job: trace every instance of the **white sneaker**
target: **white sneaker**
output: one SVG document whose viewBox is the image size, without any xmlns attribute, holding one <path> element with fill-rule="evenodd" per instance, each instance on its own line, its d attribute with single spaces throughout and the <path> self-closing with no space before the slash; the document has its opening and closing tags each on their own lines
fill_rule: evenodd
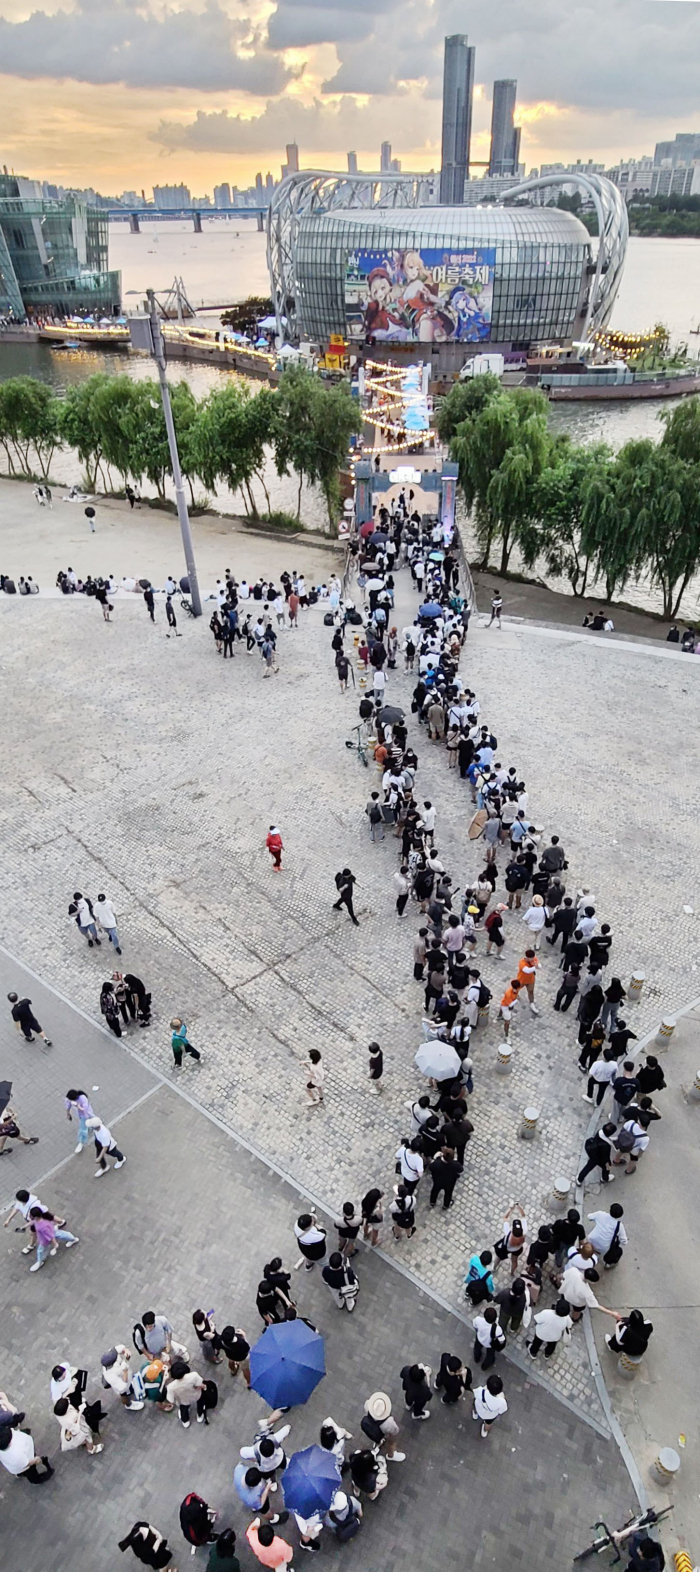
<svg viewBox="0 0 700 1572">
<path fill-rule="evenodd" d="M 82 1143 L 79 1143 L 75 1148 L 75 1155 L 80 1155 L 84 1149 Z"/>
<path fill-rule="evenodd" d="M 124 1157 L 119 1160 L 115 1161 L 114 1166 L 115 1170 L 120 1168 L 126 1161 L 126 1157 Z"/>
<path fill-rule="evenodd" d="M 41 1269 L 45 1263 L 42 1261 L 36 1261 L 29 1269 L 32 1273 L 37 1271 Z"/>
<path fill-rule="evenodd" d="M 395 1452 L 392 1454 L 387 1456 L 387 1462 L 401 1462 L 405 1460 L 407 1454 L 400 1452 Z"/>
<path fill-rule="evenodd" d="M 582 1100 L 586 1101 L 589 1104 L 593 1105 L 593 1097 L 588 1095 L 584 1093 L 582 1096 Z"/>
<path fill-rule="evenodd" d="M 202 1415 L 197 1414 L 196 1417 L 197 1423 L 203 1423 L 204 1421 L 204 1417 L 205 1417 L 202 1413 Z"/>
<path fill-rule="evenodd" d="M 78 1244 L 80 1241 L 78 1237 L 77 1237 L 69 1241 L 65 1241 L 65 1246 L 67 1250 Z"/>
<path fill-rule="evenodd" d="M 531 1013 L 535 1016 L 539 1016 L 540 1012 L 538 1007 L 534 1004 L 530 1004 L 530 1009 Z"/>
<path fill-rule="evenodd" d="M 102 1452 L 104 1446 L 101 1442 L 92 1448 L 90 1455 L 96 1455 Z"/>
<path fill-rule="evenodd" d="M 93 1177 L 97 1179 L 103 1176 L 109 1171 L 108 1167 L 104 1168 L 98 1168 Z"/>
<path fill-rule="evenodd" d="M 126 1406 L 127 1411 L 135 1411 L 142 1410 L 145 1406 L 144 1401 L 135 1400 L 124 1406 Z"/>
<path fill-rule="evenodd" d="M 189 1428 L 190 1426 L 190 1421 L 184 1421 L 180 1421 L 182 1428 Z"/>
</svg>

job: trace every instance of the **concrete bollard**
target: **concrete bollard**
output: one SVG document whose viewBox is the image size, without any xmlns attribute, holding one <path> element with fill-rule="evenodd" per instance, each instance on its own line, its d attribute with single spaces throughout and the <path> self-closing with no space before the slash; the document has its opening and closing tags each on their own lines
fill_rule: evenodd
<svg viewBox="0 0 700 1572">
<path fill-rule="evenodd" d="M 568 1204 L 569 1199 L 571 1182 L 568 1176 L 555 1176 L 551 1197 L 552 1206 L 563 1210 Z"/>
<path fill-rule="evenodd" d="M 671 1447 L 661 1448 L 651 1467 L 652 1475 L 658 1483 L 666 1487 L 670 1486 L 675 1479 L 680 1469 L 680 1459 L 678 1453 Z"/>
<path fill-rule="evenodd" d="M 478 1008 L 477 1026 L 485 1030 L 489 1023 L 490 1005 L 488 1002 L 484 1005 Z"/>
<path fill-rule="evenodd" d="M 671 1039 L 675 1030 L 677 1024 L 675 1018 L 669 1017 L 663 1017 L 658 1030 L 655 1041 L 656 1046 L 662 1051 L 667 1051 Z"/>
<path fill-rule="evenodd" d="M 513 1048 L 504 1042 L 503 1044 L 499 1045 L 496 1063 L 496 1072 L 502 1075 L 508 1074 L 512 1071 L 513 1055 Z"/>
<path fill-rule="evenodd" d="M 632 1356 L 628 1354 L 623 1350 L 620 1354 L 617 1364 L 617 1370 L 619 1375 L 624 1379 L 631 1382 L 635 1377 L 638 1367 L 642 1364 L 643 1356 Z"/>
<path fill-rule="evenodd" d="M 690 1557 L 685 1550 L 680 1550 L 674 1553 L 674 1560 L 675 1572 L 694 1572 L 693 1565 Z"/>
<path fill-rule="evenodd" d="M 360 641 L 360 636 L 356 631 L 353 636 L 353 642 L 356 652 L 358 648 Z"/>
<path fill-rule="evenodd" d="M 696 1071 L 694 1082 L 688 1090 L 687 1098 L 695 1102 L 700 1102 L 700 1070 Z"/>
<path fill-rule="evenodd" d="M 528 1106 L 523 1110 L 522 1122 L 520 1133 L 521 1137 L 528 1140 L 534 1138 L 536 1134 L 537 1124 L 539 1117 L 539 1109 L 532 1106 Z"/>
<path fill-rule="evenodd" d="M 635 968 L 631 976 L 628 988 L 628 1002 L 633 1003 L 638 1002 L 641 996 L 646 978 L 645 971 L 641 968 Z"/>
</svg>

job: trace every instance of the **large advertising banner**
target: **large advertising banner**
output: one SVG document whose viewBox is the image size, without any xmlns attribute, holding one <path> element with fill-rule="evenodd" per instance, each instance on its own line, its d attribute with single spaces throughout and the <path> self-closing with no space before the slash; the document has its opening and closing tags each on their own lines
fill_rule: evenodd
<svg viewBox="0 0 700 1572">
<path fill-rule="evenodd" d="M 394 250 L 355 249 L 347 256 L 345 294 L 348 336 L 355 341 L 371 339 L 399 342 L 480 342 L 490 338 L 496 249 L 479 247 L 454 251 L 441 248 Z"/>
</svg>

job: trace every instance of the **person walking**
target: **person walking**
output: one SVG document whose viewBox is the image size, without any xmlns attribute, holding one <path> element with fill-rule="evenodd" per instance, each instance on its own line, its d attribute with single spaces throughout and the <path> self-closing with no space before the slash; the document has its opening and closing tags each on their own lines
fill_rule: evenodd
<svg viewBox="0 0 700 1572">
<path fill-rule="evenodd" d="M 280 1536 L 276 1534 L 275 1528 L 271 1523 L 263 1521 L 260 1517 L 256 1517 L 246 1530 L 246 1538 L 255 1557 L 265 1567 L 275 1569 L 291 1568 L 294 1553 L 292 1547 Z M 295 610 L 294 621 L 290 610 L 290 624 L 297 627 Z M 290 603 L 293 597 L 298 606 L 298 596 L 290 597 Z"/>
<path fill-rule="evenodd" d="M 138 1378 L 132 1375 L 130 1363 L 132 1354 L 124 1345 L 116 1344 L 101 1357 L 102 1381 L 115 1392 L 123 1406 L 130 1411 L 141 1411 L 145 1405 L 141 1397 L 135 1396 L 135 1384 Z"/>
<path fill-rule="evenodd" d="M 29 1269 L 32 1274 L 41 1269 L 49 1255 L 56 1255 L 58 1247 L 57 1241 L 63 1241 L 68 1249 L 80 1242 L 79 1238 L 66 1229 L 59 1226 L 54 1215 L 38 1205 L 31 1208 L 28 1215 L 31 1229 L 37 1240 L 37 1259 Z"/>
<path fill-rule="evenodd" d="M 343 1204 L 342 1217 L 336 1224 L 339 1248 L 344 1259 L 350 1259 L 359 1253 L 356 1242 L 362 1225 L 362 1219 L 353 1202 L 348 1201 Z"/>
<path fill-rule="evenodd" d="M 153 587 L 149 584 L 142 595 L 148 611 L 151 622 L 155 622 L 155 605 Z"/>
<path fill-rule="evenodd" d="M 408 865 L 404 863 L 397 872 L 394 873 L 393 879 L 397 894 L 396 903 L 396 911 L 399 918 L 405 917 L 406 913 L 405 909 L 409 899 L 411 886 L 410 885 L 408 875 Z"/>
<path fill-rule="evenodd" d="M 431 1372 L 429 1367 L 421 1363 L 414 1363 L 403 1367 L 400 1373 L 406 1408 L 415 1420 L 426 1420 L 431 1417 L 428 1406 L 432 1398 L 430 1383 Z"/>
<path fill-rule="evenodd" d="M 570 1341 L 572 1322 L 567 1301 L 561 1297 L 553 1307 L 546 1308 L 534 1315 L 533 1320 L 535 1332 L 528 1348 L 530 1356 L 534 1361 L 543 1345 L 545 1359 L 551 1358 L 562 1340 Z"/>
<path fill-rule="evenodd" d="M 514 978 L 508 985 L 501 1000 L 499 1008 L 499 1014 L 503 1027 L 504 1040 L 508 1040 L 513 1015 L 517 1006 L 522 985 L 520 979 Z"/>
<path fill-rule="evenodd" d="M 211 1548 L 205 1572 L 241 1572 L 240 1563 L 235 1553 L 236 1543 L 236 1532 L 232 1529 L 226 1529 L 218 1535 Z"/>
<path fill-rule="evenodd" d="M 306 1272 L 310 1272 L 318 1262 L 324 1260 L 326 1253 L 326 1231 L 318 1225 L 315 1213 L 305 1213 L 300 1215 L 294 1226 L 294 1231 L 304 1263 Z"/>
<path fill-rule="evenodd" d="M 283 1444 L 292 1427 L 288 1424 L 275 1432 L 268 1431 L 265 1435 L 259 1436 L 252 1446 L 240 1448 L 239 1456 L 245 1461 L 255 1464 L 265 1479 L 271 1479 L 274 1483 L 276 1472 L 286 1467 L 287 1460 Z"/>
<path fill-rule="evenodd" d="M 417 1189 L 424 1172 L 424 1160 L 422 1155 L 423 1145 L 423 1140 L 421 1136 L 417 1136 L 409 1142 L 405 1137 L 396 1152 L 397 1170 L 400 1174 L 402 1183 L 408 1193 L 413 1194 Z"/>
<path fill-rule="evenodd" d="M 186 1053 L 198 1063 L 201 1059 L 201 1054 L 189 1041 L 186 1023 L 180 1018 L 176 1017 L 171 1020 L 170 1025 L 172 1034 L 171 1043 L 176 1068 L 182 1068 L 183 1060 L 183 1054 Z"/>
<path fill-rule="evenodd" d="M 167 1540 L 156 1528 L 145 1521 L 136 1521 L 124 1539 L 118 1542 L 118 1547 L 123 1554 L 130 1548 L 143 1565 L 156 1570 L 165 1568 L 171 1563 L 173 1553 L 168 1545 Z M 171 1572 L 176 1572 L 176 1568 L 171 1568 Z"/>
<path fill-rule="evenodd" d="M 606 1048 L 601 1059 L 596 1060 L 591 1066 L 586 1092 L 582 1094 L 582 1099 L 588 1103 L 593 1105 L 594 1097 L 592 1093 L 596 1092 L 596 1106 L 600 1106 L 608 1088 L 617 1072 L 617 1065 L 614 1057 L 610 1049 Z"/>
<path fill-rule="evenodd" d="M 321 1277 L 334 1296 L 337 1306 L 349 1312 L 353 1312 L 360 1286 L 355 1272 L 341 1251 L 333 1251 L 327 1263 L 322 1269 Z"/>
<path fill-rule="evenodd" d="M 648 1147 L 650 1138 L 648 1134 L 649 1116 L 643 1112 L 636 1117 L 626 1121 L 618 1132 L 613 1144 L 617 1150 L 612 1162 L 617 1165 L 626 1160 L 624 1174 L 628 1176 L 636 1173 L 639 1158 Z"/>
<path fill-rule="evenodd" d="M 605 1270 L 612 1269 L 622 1258 L 624 1246 L 628 1243 L 628 1237 L 622 1220 L 624 1213 L 622 1205 L 614 1202 L 607 1211 L 601 1210 L 588 1214 L 588 1221 L 594 1224 L 588 1235 L 588 1240 L 592 1247 L 602 1258 Z"/>
<path fill-rule="evenodd" d="M 397 1240 L 414 1237 L 415 1232 L 415 1201 L 412 1191 L 403 1183 L 396 1187 L 395 1198 L 392 1202 L 389 1209 L 392 1222 L 392 1235 Z"/>
<path fill-rule="evenodd" d="M 482 1367 L 485 1373 L 495 1362 L 496 1356 L 506 1345 L 505 1334 L 499 1322 L 499 1312 L 494 1305 L 488 1305 L 483 1312 L 475 1317 L 472 1323 L 475 1333 L 473 1356 L 476 1364 Z"/>
<path fill-rule="evenodd" d="M 569 1307 L 573 1321 L 578 1323 L 582 1318 L 584 1309 L 598 1310 L 614 1318 L 616 1322 L 621 1319 L 620 1314 L 601 1305 L 596 1297 L 593 1285 L 599 1282 L 599 1274 L 594 1267 L 587 1267 L 583 1275 L 576 1266 L 570 1266 L 562 1273 L 561 1292 Z"/>
<path fill-rule="evenodd" d="M 27 998 L 19 999 L 17 992 L 10 992 L 7 996 L 11 1006 L 11 1017 L 17 1030 L 21 1032 L 26 1042 L 33 1042 L 37 1036 L 41 1038 L 47 1047 L 52 1045 L 51 1041 L 47 1036 L 34 1014 L 31 1000 Z"/>
<path fill-rule="evenodd" d="M 473 1393 L 473 1402 L 472 1419 L 477 1422 L 481 1420 L 480 1435 L 482 1439 L 488 1439 L 492 1427 L 499 1417 L 507 1412 L 508 1406 L 504 1393 L 502 1379 L 496 1375 L 492 1375 L 487 1378 L 485 1384 L 476 1388 Z"/>
<path fill-rule="evenodd" d="M 196 1404 L 196 1417 L 198 1423 L 204 1423 L 206 1419 L 205 1391 L 207 1384 L 205 1380 L 198 1372 L 192 1371 L 187 1361 L 178 1357 L 172 1361 L 170 1368 L 170 1376 L 166 1389 L 167 1402 L 178 1406 L 180 1424 L 185 1428 L 190 1428 L 190 1406 Z"/>
<path fill-rule="evenodd" d="M 27 1145 L 39 1144 L 39 1137 L 24 1135 L 21 1131 L 18 1119 L 13 1108 L 8 1105 L 0 1119 L 0 1155 L 11 1155 L 13 1148 L 6 1148 L 6 1141 L 11 1140 L 18 1141 L 22 1144 Z"/>
<path fill-rule="evenodd" d="M 99 893 L 95 905 L 95 915 L 102 928 L 106 933 L 110 942 L 114 947 L 117 954 L 121 955 L 122 951 L 120 947 L 117 929 L 117 922 L 112 905 L 104 893 Z"/>
<path fill-rule="evenodd" d="M 612 977 L 609 986 L 605 989 L 604 1000 L 600 1013 L 601 1023 L 606 1030 L 615 1031 L 620 1006 L 626 997 L 627 993 L 619 978 Z"/>
<path fill-rule="evenodd" d="M 98 1178 L 104 1175 L 109 1169 L 108 1156 L 113 1158 L 115 1171 L 125 1164 L 126 1158 L 117 1145 L 110 1131 L 104 1124 L 99 1116 L 93 1116 L 86 1120 L 87 1127 L 94 1137 L 96 1155 L 98 1164 L 94 1177 Z"/>
<path fill-rule="evenodd" d="M 595 1022 L 585 1039 L 578 1060 L 578 1067 L 583 1075 L 591 1069 L 592 1065 L 603 1058 L 606 1046 L 605 1030 L 600 1022 Z"/>
<path fill-rule="evenodd" d="M 26 1479 L 28 1483 L 35 1485 L 46 1483 L 53 1476 L 54 1470 L 50 1464 L 48 1457 L 36 1455 L 34 1442 L 30 1434 L 24 1430 L 3 1424 L 0 1428 L 0 1463 L 10 1475 Z M 44 1472 L 40 1473 L 40 1465 L 43 1465 Z"/>
<path fill-rule="evenodd" d="M 554 1010 L 567 1013 L 579 989 L 580 981 L 580 968 L 573 964 L 568 967 L 563 976 L 553 1004 Z"/>
<path fill-rule="evenodd" d="M 177 631 L 177 622 L 175 612 L 173 607 L 171 594 L 167 594 L 166 599 L 166 616 L 169 627 L 173 630 L 175 637 L 179 637 L 183 636 Z M 166 637 L 170 637 L 169 633 Z"/>
<path fill-rule="evenodd" d="M 336 888 L 338 892 L 338 900 L 333 903 L 333 909 L 339 911 L 344 904 L 354 925 L 359 926 L 354 910 L 353 901 L 354 887 L 357 881 L 350 868 L 344 868 L 340 873 L 336 874 L 335 879 Z"/>
<path fill-rule="evenodd" d="M 370 838 L 373 842 L 379 839 L 384 840 L 383 817 L 379 793 L 375 790 L 366 804 L 365 813 L 368 819 L 370 832 Z"/>
<path fill-rule="evenodd" d="M 522 986 L 526 989 L 531 1013 L 536 1017 L 540 1013 L 535 1003 L 535 986 L 537 973 L 541 966 L 541 962 L 537 958 L 534 949 L 528 949 L 518 964 L 517 976 Z"/>
<path fill-rule="evenodd" d="M 503 605 L 502 597 L 498 591 L 495 591 L 492 597 L 491 604 L 491 614 L 489 622 L 487 625 L 490 628 L 495 620 L 499 631 L 502 629 L 501 617 Z"/>
<path fill-rule="evenodd" d="M 509 1286 L 499 1291 L 495 1297 L 495 1303 L 498 1307 L 499 1325 L 504 1333 L 511 1329 L 515 1334 L 519 1331 L 526 1313 L 530 1306 L 530 1297 L 528 1285 L 523 1277 L 517 1275 Z"/>
<path fill-rule="evenodd" d="M 373 1042 L 369 1044 L 369 1077 L 370 1081 L 369 1092 L 375 1095 L 382 1094 L 382 1080 L 384 1065 L 383 1055 L 381 1047 L 378 1043 Z"/>
<path fill-rule="evenodd" d="M 272 868 L 276 873 L 281 871 L 282 864 L 281 860 L 284 847 L 281 835 L 279 829 L 276 825 L 271 824 L 266 839 L 266 846 L 270 854 L 272 861 Z"/>
<path fill-rule="evenodd" d="M 99 947 L 101 942 L 97 935 L 97 931 L 93 909 L 90 901 L 79 892 L 75 892 L 71 903 L 68 909 L 69 915 L 74 915 L 80 931 L 86 939 L 90 948 L 95 944 Z"/>
<path fill-rule="evenodd" d="M 371 1247 L 376 1247 L 379 1242 L 379 1229 L 384 1217 L 382 1206 L 383 1192 L 375 1187 L 368 1191 L 361 1201 L 362 1235 Z"/>
<path fill-rule="evenodd" d="M 584 1146 L 587 1157 L 587 1162 L 577 1176 L 576 1184 L 582 1184 L 587 1176 L 598 1166 L 601 1170 L 601 1182 L 606 1184 L 614 1181 L 614 1176 L 610 1174 L 609 1167 L 612 1160 L 612 1144 L 616 1134 L 616 1125 L 611 1121 L 607 1121 L 596 1134 L 585 1141 Z"/>
<path fill-rule="evenodd" d="M 87 1120 L 95 1117 L 94 1110 L 85 1092 L 79 1089 L 71 1088 L 66 1092 L 65 1101 L 68 1122 L 72 1121 L 73 1110 L 78 1116 L 78 1143 L 75 1149 L 75 1154 L 80 1155 L 90 1140 L 90 1131 Z"/>
<path fill-rule="evenodd" d="M 306 1086 L 307 1102 L 309 1106 L 320 1106 L 324 1100 L 324 1086 L 325 1074 L 320 1051 L 316 1049 L 311 1049 L 307 1060 L 302 1062 L 302 1068 L 307 1072 Z"/>
</svg>

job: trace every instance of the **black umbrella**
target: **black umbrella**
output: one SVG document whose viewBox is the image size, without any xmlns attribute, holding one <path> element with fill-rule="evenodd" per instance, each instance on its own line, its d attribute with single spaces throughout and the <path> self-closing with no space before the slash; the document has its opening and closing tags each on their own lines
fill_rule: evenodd
<svg viewBox="0 0 700 1572">
<path fill-rule="evenodd" d="M 12 1088 L 12 1083 L 8 1081 L 2 1081 L 0 1084 L 0 1114 L 2 1114 L 10 1101 Z"/>
<path fill-rule="evenodd" d="M 389 705 L 385 705 L 380 712 L 379 718 L 382 723 L 391 724 L 397 724 L 403 722 L 404 718 L 404 711 L 397 707 Z"/>
<path fill-rule="evenodd" d="M 374 544 L 385 544 L 388 539 L 388 534 L 382 531 L 377 531 L 375 530 L 372 535 L 371 539 Z"/>
<path fill-rule="evenodd" d="M 91 506 L 87 506 L 84 511 L 86 517 L 91 518 L 95 518 L 95 509 Z"/>
<path fill-rule="evenodd" d="M 145 578 L 141 578 L 138 582 L 140 587 L 145 591 L 151 587 L 151 584 L 149 580 Z"/>
</svg>

